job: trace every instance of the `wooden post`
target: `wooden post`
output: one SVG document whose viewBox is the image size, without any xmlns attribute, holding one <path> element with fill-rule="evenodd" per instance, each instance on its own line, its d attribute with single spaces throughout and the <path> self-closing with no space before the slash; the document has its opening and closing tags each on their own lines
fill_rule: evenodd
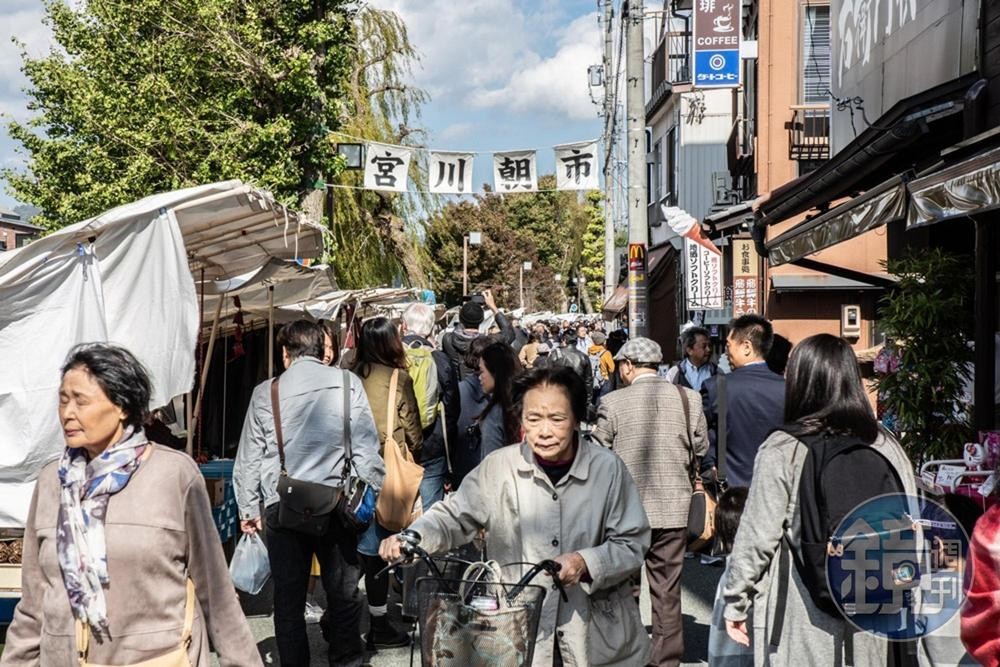
<svg viewBox="0 0 1000 667">
<path fill-rule="evenodd" d="M 199 386 L 192 417 L 192 428 L 189 432 L 188 447 L 191 448 L 192 439 L 191 438 L 195 427 L 199 424 L 208 372 L 210 370 L 215 341 L 217 336 L 218 327 L 222 306 L 225 300 L 225 294 L 218 296 L 218 301 L 210 333 L 210 336 L 200 377 Z"/>
<path fill-rule="evenodd" d="M 268 316 L 268 377 L 274 377 L 274 326 L 273 315 L 274 305 L 273 286 L 268 286 L 268 303 L 269 307 Z"/>
</svg>

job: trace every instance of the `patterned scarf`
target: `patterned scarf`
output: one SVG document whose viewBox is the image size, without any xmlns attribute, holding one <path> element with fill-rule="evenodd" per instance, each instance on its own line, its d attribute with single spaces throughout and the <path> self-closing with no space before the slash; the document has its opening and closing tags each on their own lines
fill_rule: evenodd
<svg viewBox="0 0 1000 667">
<path fill-rule="evenodd" d="M 75 617 L 90 625 L 94 636 L 108 635 L 107 606 L 103 587 L 109 583 L 104 525 L 109 497 L 126 486 L 139 464 L 148 442 L 143 431 L 134 432 L 133 427 L 128 427 L 119 441 L 108 448 L 100 455 L 89 461 L 83 448 L 67 448 L 61 458 L 58 473 L 61 485 L 61 493 L 57 532 L 57 551 L 63 579 Z"/>
</svg>

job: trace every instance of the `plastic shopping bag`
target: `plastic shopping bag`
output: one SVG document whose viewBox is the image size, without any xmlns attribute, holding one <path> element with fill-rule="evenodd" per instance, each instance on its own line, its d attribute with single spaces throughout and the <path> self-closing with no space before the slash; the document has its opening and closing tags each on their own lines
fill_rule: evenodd
<svg viewBox="0 0 1000 667">
<path fill-rule="evenodd" d="M 244 534 L 236 547 L 230 565 L 230 574 L 235 587 L 252 595 L 256 595 L 260 592 L 270 575 L 268 552 L 259 534 Z"/>
</svg>

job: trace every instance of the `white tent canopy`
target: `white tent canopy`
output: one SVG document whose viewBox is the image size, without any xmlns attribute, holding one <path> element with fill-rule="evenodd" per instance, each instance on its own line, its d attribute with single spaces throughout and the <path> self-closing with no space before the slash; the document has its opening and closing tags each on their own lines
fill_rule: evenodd
<svg viewBox="0 0 1000 667">
<path fill-rule="evenodd" d="M 107 341 L 128 347 L 148 369 L 153 383 L 153 407 L 189 390 L 194 376 L 194 353 L 199 327 L 198 302 L 193 275 L 219 281 L 257 270 L 272 258 L 315 257 L 322 249 L 322 228 L 301 220 L 266 194 L 235 180 L 150 196 L 48 235 L 19 250 L 0 253 L 0 347 L 6 355 L 0 373 L 0 526 L 24 524 L 34 479 L 45 462 L 58 455 L 64 445 L 57 414 L 59 369 L 69 350 L 80 342 Z"/>
</svg>

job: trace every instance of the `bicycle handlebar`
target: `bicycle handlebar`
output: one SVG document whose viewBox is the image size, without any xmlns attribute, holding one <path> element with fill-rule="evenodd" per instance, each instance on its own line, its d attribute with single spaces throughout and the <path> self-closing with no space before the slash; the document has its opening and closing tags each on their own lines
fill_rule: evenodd
<svg viewBox="0 0 1000 667">
<path fill-rule="evenodd" d="M 558 576 L 561 566 L 558 562 L 548 559 L 532 565 L 531 569 L 515 584 L 511 588 L 508 594 L 509 600 L 518 596 L 538 574 L 544 571 L 550 575 L 563 601 L 568 603 L 568 597 L 564 587 Z M 422 560 L 428 567 L 433 576 L 438 579 L 444 578 L 435 560 L 421 547 L 416 543 L 406 539 L 401 539 L 401 548 L 404 558 L 398 561 L 391 563 L 376 576 L 380 576 L 384 573 L 390 571 L 399 565 L 410 563 L 416 558 Z M 463 560 L 445 556 L 438 558 L 446 562 L 454 562 L 470 564 Z M 530 564 L 528 563 L 513 563 L 517 564 Z"/>
</svg>

